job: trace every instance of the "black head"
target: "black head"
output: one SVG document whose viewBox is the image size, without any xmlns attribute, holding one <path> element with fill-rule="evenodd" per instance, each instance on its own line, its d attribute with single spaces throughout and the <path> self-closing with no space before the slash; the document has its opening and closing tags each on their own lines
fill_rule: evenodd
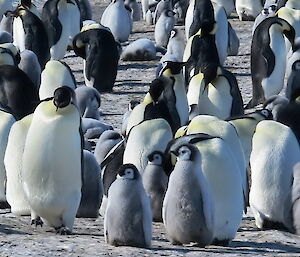
<svg viewBox="0 0 300 257">
<path fill-rule="evenodd" d="M 165 10 L 164 12 L 167 17 L 174 17 L 175 14 L 176 13 L 171 10 Z"/>
<path fill-rule="evenodd" d="M 164 154 L 160 151 L 156 151 L 152 152 L 149 156 L 148 154 L 148 161 L 156 165 L 163 165 L 164 160 L 165 158 L 164 159 Z"/>
<path fill-rule="evenodd" d="M 160 77 L 155 79 L 154 79 L 151 84 L 149 89 L 149 93 L 151 96 L 154 102 L 158 102 L 158 100 L 162 93 L 164 89 L 164 82 L 162 78 Z"/>
<path fill-rule="evenodd" d="M 32 4 L 31 1 L 32 0 L 21 0 L 20 3 L 20 5 L 28 9 L 30 9 Z"/>
<path fill-rule="evenodd" d="M 139 178 L 140 176 L 139 172 L 136 167 L 135 165 L 131 164 L 124 164 L 119 168 L 118 172 L 118 176 L 124 179 L 135 180 Z"/>
<path fill-rule="evenodd" d="M 295 71 L 300 71 L 300 60 L 298 60 L 294 62 L 292 66 L 292 70 Z"/>
<path fill-rule="evenodd" d="M 163 67 L 160 73 L 161 74 L 168 69 L 170 69 L 172 74 L 177 75 L 175 74 L 180 74 L 181 71 L 183 67 L 186 63 L 187 62 L 178 62 L 166 61 L 163 63 Z"/>
<path fill-rule="evenodd" d="M 66 86 L 64 86 L 57 88 L 54 92 L 54 96 L 53 101 L 54 105 L 58 108 L 63 108 L 71 104 L 73 96 L 74 96 L 74 92 L 70 87 Z"/>
</svg>

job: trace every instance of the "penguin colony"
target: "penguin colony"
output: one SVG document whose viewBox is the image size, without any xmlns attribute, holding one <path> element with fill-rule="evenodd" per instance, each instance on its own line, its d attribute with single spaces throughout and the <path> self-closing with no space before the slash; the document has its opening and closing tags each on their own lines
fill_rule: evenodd
<svg viewBox="0 0 300 257">
<path fill-rule="evenodd" d="M 88 1 L 64 0 L 47 0 L 40 11 L 31 1 L 22 0 L 18 5 L 2 4 L 0 59 L 0 200 L 1 208 L 9 208 L 14 215 L 31 215 L 31 225 L 38 226 L 49 225 L 59 234 L 71 234 L 76 216 L 98 218 L 99 212 L 104 218 L 104 235 L 107 243 L 116 246 L 151 247 L 152 233 L 152 221 L 163 222 L 168 240 L 173 244 L 195 243 L 200 247 L 215 245 L 228 246 L 234 239 L 248 205 L 254 215 L 257 227 L 261 229 L 278 229 L 300 234 L 299 192 L 300 132 L 300 94 L 299 19 L 300 5 L 294 0 L 289 0 L 282 6 L 277 6 L 277 1 L 267 1 L 263 7 L 260 1 L 242 0 L 231 1 L 191 0 L 191 2 L 162 0 L 158 2 L 142 0 L 142 11 L 135 1 L 113 0 L 105 10 L 100 21 L 91 21 L 91 8 Z M 138 61 L 156 59 L 159 51 L 161 58 L 157 68 L 157 77 L 149 84 L 149 90 L 141 102 L 131 101 L 123 120 L 121 135 L 108 125 L 101 122 L 101 93 L 113 91 L 119 58 Z M 239 41 L 227 18 L 235 8 L 240 20 L 256 20 L 251 45 L 251 69 L 253 96 L 250 102 L 244 105 L 235 75 L 224 68 L 223 64 L 228 55 L 237 54 Z M 155 24 L 155 43 L 148 39 L 140 39 L 125 47 L 131 32 L 133 21 L 140 20 L 140 11 L 148 24 Z M 62 59 L 69 49 L 82 59 L 85 85 L 78 87 L 71 69 Z M 277 95 L 283 90 L 286 71 L 288 75 L 286 97 Z M 185 35 L 176 24 L 185 24 Z M 258 110 L 245 113 L 246 109 L 254 107 Z"/>
</svg>

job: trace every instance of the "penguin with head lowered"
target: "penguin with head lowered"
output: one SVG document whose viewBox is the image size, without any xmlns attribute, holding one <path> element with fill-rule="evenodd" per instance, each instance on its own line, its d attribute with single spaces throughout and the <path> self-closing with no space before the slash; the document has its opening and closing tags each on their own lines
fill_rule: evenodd
<svg viewBox="0 0 300 257">
<path fill-rule="evenodd" d="M 279 93 L 283 89 L 284 78 L 286 67 L 286 52 L 284 34 L 293 45 L 295 37 L 295 30 L 289 23 L 282 19 L 277 17 L 268 17 L 258 25 L 253 36 L 251 48 L 251 72 L 253 92 L 253 96 L 251 100 L 247 105 L 246 108 L 251 108 L 263 102 L 271 96 Z"/>
<path fill-rule="evenodd" d="M 41 225 L 45 221 L 49 226 L 54 227 L 58 234 L 69 234 L 72 232 L 74 221 L 81 199 L 82 177 L 83 147 L 83 142 L 81 132 L 81 122 L 80 115 L 77 108 L 74 104 L 74 91 L 68 87 L 64 86 L 56 89 L 52 98 L 42 101 L 35 110 L 33 117 L 26 139 L 22 161 L 22 172 L 23 186 L 26 197 L 31 208 L 31 216 L 32 224 Z"/>
<path fill-rule="evenodd" d="M 230 72 L 219 66 L 217 69 L 217 73 L 215 77 L 208 82 L 204 72 L 204 74 L 200 72 L 194 75 L 191 79 L 188 87 L 188 91 L 187 95 L 190 108 L 190 120 L 194 117 L 199 114 L 204 114 L 213 115 L 221 119 L 225 119 L 230 117 L 244 114 L 243 103 L 242 97 L 235 76 Z"/>
<path fill-rule="evenodd" d="M 82 25 L 79 8 L 78 4 L 76 0 L 49 0 L 45 2 L 43 7 L 41 16 L 47 32 L 50 50 L 51 59 L 58 60 L 63 58 L 67 50 L 68 45 L 72 42 L 72 38 L 79 33 Z"/>
<path fill-rule="evenodd" d="M 116 77 L 117 73 L 117 69 L 119 57 L 117 45 L 113 36 L 111 32 L 107 29 L 103 28 L 99 25 L 98 27 L 85 30 L 80 33 L 74 37 L 73 44 L 73 48 L 76 55 L 82 57 L 84 60 L 84 73 L 85 81 L 86 85 L 92 87 L 96 88 L 100 92 L 108 92 L 112 91 Z"/>
<path fill-rule="evenodd" d="M 26 49 L 33 51 L 37 55 L 41 68 L 43 69 L 46 63 L 50 58 L 48 38 L 47 32 L 43 23 L 36 15 L 26 8 L 21 5 L 20 4 L 15 11 L 9 13 L 15 18 L 13 24 L 13 28 L 14 44 L 19 48 L 21 52 Z"/>
<path fill-rule="evenodd" d="M 112 184 L 108 193 L 108 201 L 104 221 L 104 229 L 105 241 L 110 244 L 116 246 L 124 246 L 145 247 L 147 248 L 151 246 L 152 232 L 152 216 L 149 198 L 144 190 L 140 174 L 136 167 L 132 164 L 124 164 L 119 168 L 117 179 Z"/>
</svg>

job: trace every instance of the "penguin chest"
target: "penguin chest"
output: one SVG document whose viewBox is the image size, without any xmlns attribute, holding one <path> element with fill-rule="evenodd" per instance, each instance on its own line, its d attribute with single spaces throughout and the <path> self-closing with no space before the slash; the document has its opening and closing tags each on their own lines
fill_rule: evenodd
<svg viewBox="0 0 300 257">
<path fill-rule="evenodd" d="M 269 31 L 270 37 L 270 43 L 269 47 L 270 47 L 275 56 L 275 64 L 274 69 L 270 75 L 270 76 L 263 79 L 262 81 L 262 85 L 266 99 L 268 99 L 270 96 L 279 94 L 282 88 L 283 88 L 285 71 L 286 67 L 286 54 L 285 43 L 284 38 L 281 32 L 277 31 L 276 27 L 275 26 L 277 25 L 272 25 L 274 26 L 271 26 Z M 266 61 L 270 62 L 270 60 Z"/>
<path fill-rule="evenodd" d="M 29 129 L 25 145 L 23 157 L 23 183 L 25 192 L 29 200 L 33 200 L 39 202 L 46 202 L 51 205 L 55 203 L 56 199 L 74 192 L 80 192 L 81 186 L 81 142 L 79 132 L 79 114 L 71 115 L 68 117 L 48 117 L 35 111 L 32 123 Z"/>
<path fill-rule="evenodd" d="M 222 76 L 218 76 L 212 83 L 208 85 L 204 91 L 204 82 L 201 82 L 199 97 L 198 102 L 198 108 L 199 114 L 206 114 L 215 116 L 221 119 L 225 119 L 229 117 L 231 112 L 232 101 L 232 97 L 230 93 L 230 85 L 227 80 Z"/>
<path fill-rule="evenodd" d="M 13 30 L 14 40 L 13 44 L 17 46 L 20 50 L 20 52 L 24 51 L 25 49 L 25 31 L 24 31 L 22 19 L 19 17 L 18 17 L 14 19 L 13 26 Z"/>
</svg>

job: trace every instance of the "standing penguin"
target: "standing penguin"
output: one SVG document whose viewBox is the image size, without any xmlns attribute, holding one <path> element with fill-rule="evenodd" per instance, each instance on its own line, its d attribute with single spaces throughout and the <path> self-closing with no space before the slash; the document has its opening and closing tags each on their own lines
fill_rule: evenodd
<svg viewBox="0 0 300 257">
<path fill-rule="evenodd" d="M 22 164 L 22 168 L 23 188 L 31 209 L 31 216 L 32 224 L 39 225 L 44 221 L 50 226 L 54 227 L 57 232 L 61 234 L 69 234 L 72 232 L 75 216 L 80 203 L 82 182 L 82 151 L 83 147 L 80 129 L 80 115 L 76 107 L 73 103 L 74 99 L 74 94 L 73 90 L 66 86 L 55 89 L 54 97 L 40 103 L 34 112 L 32 122 L 27 135 L 25 145 Z"/>
<path fill-rule="evenodd" d="M 291 210 L 292 206 L 290 197 L 291 195 L 291 188 L 293 176 L 293 168 L 296 163 L 300 161 L 300 152 L 299 145 L 295 136 L 290 128 L 278 122 L 265 120 L 259 123 L 254 134 L 252 144 L 253 145 L 250 159 L 251 171 L 251 178 L 252 182 L 250 192 L 250 206 L 254 215 L 257 227 L 260 228 L 268 228 L 287 229 L 292 231 L 292 215 Z M 280 135 L 280 140 L 277 136 Z"/>
<path fill-rule="evenodd" d="M 177 162 L 173 171 L 170 176 L 168 187 L 163 204 L 163 219 L 168 238 L 172 244 L 184 244 L 192 242 L 196 242 L 202 247 L 203 247 L 212 243 L 214 232 L 214 202 L 207 182 L 203 174 L 201 166 L 201 154 L 195 146 L 188 144 L 184 144 L 175 149 L 174 153 L 177 157 Z"/>
<path fill-rule="evenodd" d="M 15 215 L 30 215 L 30 207 L 26 198 L 23 187 L 22 182 L 22 158 L 24 150 L 26 138 L 32 119 L 32 114 L 26 116 L 20 120 L 15 122 L 11 128 L 5 153 L 4 162 L 7 176 L 6 195 L 7 201 L 11 207 L 11 212 Z"/>
<path fill-rule="evenodd" d="M 121 43 L 127 41 L 131 32 L 132 28 L 132 19 L 129 12 L 125 7 L 124 2 L 124 0 L 113 0 L 110 4 L 104 11 L 101 18 L 101 24 L 104 26 L 108 27 L 112 33 L 116 41 L 118 41 Z"/>
<path fill-rule="evenodd" d="M 117 69 L 119 56 L 118 51 L 117 45 L 111 32 L 106 29 L 102 28 L 96 28 L 94 29 L 89 29 L 80 33 L 74 37 L 73 44 L 73 48 L 76 55 L 81 57 L 85 60 L 84 63 L 84 73 L 85 81 L 86 85 L 92 87 L 96 88 L 100 92 L 108 92 L 112 91 L 116 77 L 117 73 Z"/>
<path fill-rule="evenodd" d="M 155 26 L 155 28 L 154 35 L 156 44 L 163 47 L 167 47 L 168 42 L 170 37 L 171 32 L 174 27 L 175 23 L 174 12 L 170 10 L 164 10 L 162 14 L 160 16 Z"/>
<path fill-rule="evenodd" d="M 47 62 L 47 63 L 44 70 L 42 71 L 41 78 L 41 84 L 39 90 L 39 95 L 41 100 L 51 97 L 53 97 L 54 92 L 58 87 L 63 86 L 67 86 L 75 90 L 76 86 L 76 81 L 74 76 L 69 66 L 65 63 L 60 61 L 55 60 L 51 60 Z"/>
<path fill-rule="evenodd" d="M 81 27 L 81 23 L 80 11 L 76 0 L 49 0 L 45 2 L 42 11 L 42 20 L 45 26 L 47 32 L 50 50 L 51 60 L 59 60 L 63 58 L 67 50 L 68 45 L 72 42 L 73 37 L 80 32 Z"/>
<path fill-rule="evenodd" d="M 13 28 L 14 44 L 19 48 L 21 52 L 27 49 L 33 51 L 36 55 L 39 61 L 40 65 L 42 69 L 44 68 L 46 63 L 50 58 L 49 46 L 47 32 L 43 23 L 39 18 L 39 17 L 34 14 L 30 11 L 22 6 L 20 6 L 14 11 L 10 14 L 15 17 L 13 24 Z"/>
<path fill-rule="evenodd" d="M 168 178 L 163 168 L 164 162 L 164 154 L 159 151 L 155 151 L 148 156 L 148 163 L 145 169 L 142 177 L 143 185 L 147 194 L 150 198 L 153 220 L 153 221 L 158 222 L 162 222 L 162 210 L 163 202 L 167 188 L 168 184 Z"/>
<path fill-rule="evenodd" d="M 284 35 L 288 38 L 289 41 L 293 44 L 295 37 L 295 30 L 289 23 L 282 19 L 277 17 L 269 17 L 260 23 L 255 30 L 252 41 L 251 50 L 251 73 L 253 88 L 253 96 L 251 100 L 247 105 L 246 108 L 251 108 L 263 102 L 271 96 L 277 94 L 283 89 L 284 77 L 286 66 L 286 53 Z"/>
<path fill-rule="evenodd" d="M 152 216 L 150 202 L 143 187 L 142 181 L 139 172 L 135 166 L 131 164 L 123 164 L 118 171 L 118 176 L 115 182 L 111 186 L 108 193 L 108 201 L 104 221 L 104 233 L 106 242 L 115 246 L 127 246 L 144 247 L 148 248 L 151 246 L 152 232 Z"/>
<path fill-rule="evenodd" d="M 172 10 L 173 8 L 172 3 L 173 5 L 172 1 L 168 0 L 162 0 L 157 3 L 156 8 L 154 12 L 153 18 L 154 20 L 154 24 L 156 24 L 158 20 L 162 13 L 166 10 Z"/>
<path fill-rule="evenodd" d="M 1 110 L 0 113 L 0 146 L 1 144 L 0 153 L 0 208 L 5 208 L 10 206 L 7 205 L 6 198 L 6 182 L 7 180 L 6 175 L 6 171 L 4 163 L 4 158 L 10 130 L 12 126 L 15 121 L 15 119 L 11 114 Z"/>
</svg>

